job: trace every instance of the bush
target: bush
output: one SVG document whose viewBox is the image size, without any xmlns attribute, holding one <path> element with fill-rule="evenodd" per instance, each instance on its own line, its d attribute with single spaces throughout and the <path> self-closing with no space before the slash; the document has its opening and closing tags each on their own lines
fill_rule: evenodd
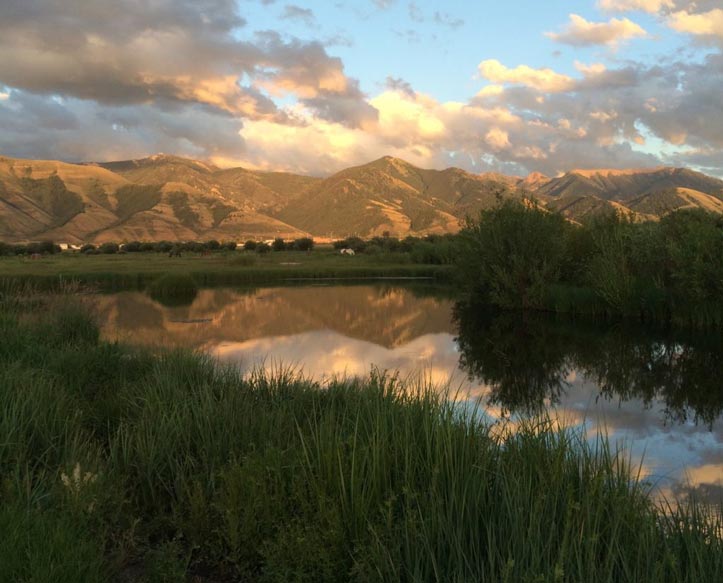
<svg viewBox="0 0 723 583">
<path fill-rule="evenodd" d="M 203 243 L 193 241 L 189 241 L 184 243 L 180 244 L 180 249 L 185 252 L 189 252 L 200 253 L 204 252 L 207 248 L 205 244 Z"/>
<path fill-rule="evenodd" d="M 220 249 L 221 245 L 219 241 L 215 240 L 210 240 L 205 243 L 205 248 L 208 250 L 212 251 L 216 251 Z"/>
<path fill-rule="evenodd" d="M 100 245 L 98 251 L 103 254 L 114 254 L 118 253 L 119 249 L 118 244 L 111 242 L 107 242 Z"/>
<path fill-rule="evenodd" d="M 453 264 L 457 259 L 457 246 L 453 240 L 444 239 L 440 239 L 435 242 L 424 241 L 420 241 L 414 244 L 411 248 L 411 256 L 414 263 L 426 264 L 443 265 Z"/>
<path fill-rule="evenodd" d="M 333 244 L 334 248 L 338 250 L 346 248 L 349 248 L 355 251 L 355 253 L 359 253 L 363 252 L 366 248 L 367 244 L 364 240 L 358 237 L 349 237 L 343 240 L 335 241 Z"/>
<path fill-rule="evenodd" d="M 222 244 L 222 248 L 225 250 L 230 251 L 235 251 L 237 248 L 237 243 L 232 241 L 230 242 L 226 242 Z"/>
<path fill-rule="evenodd" d="M 285 241 L 281 238 L 277 238 L 273 240 L 272 247 L 273 251 L 283 251 L 287 248 Z"/>
<path fill-rule="evenodd" d="M 122 245 L 121 250 L 130 253 L 139 252 L 142 250 L 140 241 L 131 241 L 133 242 L 126 243 Z"/>
<path fill-rule="evenodd" d="M 294 240 L 291 246 L 294 250 L 303 251 L 311 251 L 314 247 L 314 240 L 311 238 L 305 237 Z"/>
<path fill-rule="evenodd" d="M 251 251 L 253 251 L 257 249 L 258 244 L 256 241 L 252 240 L 247 240 L 244 244 L 244 250 Z"/>
<path fill-rule="evenodd" d="M 559 281 L 567 259 L 567 243 L 571 226 L 562 215 L 548 212 L 526 203 L 509 200 L 492 209 L 481 212 L 478 220 L 470 220 L 460 235 L 460 248 L 456 262 L 462 279 L 468 291 L 475 295 L 482 295 L 494 304 L 503 308 L 543 308 L 549 286 Z"/>
<path fill-rule="evenodd" d="M 255 251 L 260 254 L 265 254 L 271 251 L 272 247 L 269 245 L 263 242 L 258 242 L 255 247 Z"/>
<path fill-rule="evenodd" d="M 26 253 L 30 254 L 54 254 L 60 252 L 60 247 L 54 244 L 52 241 L 47 240 L 37 243 L 32 243 L 28 244 Z"/>
<path fill-rule="evenodd" d="M 159 252 L 166 253 L 170 252 L 177 245 L 169 241 L 162 241 L 155 244 L 155 250 Z"/>
</svg>

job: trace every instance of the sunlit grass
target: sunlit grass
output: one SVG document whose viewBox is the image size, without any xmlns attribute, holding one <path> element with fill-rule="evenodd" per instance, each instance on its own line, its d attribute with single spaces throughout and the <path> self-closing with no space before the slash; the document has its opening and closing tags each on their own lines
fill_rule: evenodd
<svg viewBox="0 0 723 583">
<path fill-rule="evenodd" d="M 451 279 L 451 268 L 447 265 L 431 265 L 411 263 L 407 255 L 392 253 L 343 257 L 337 252 L 321 248 L 308 253 L 295 251 L 277 252 L 262 254 L 240 251 L 215 253 L 208 256 L 186 253 L 180 258 L 171 258 L 161 253 L 131 253 L 123 255 L 103 255 L 59 254 L 34 260 L 23 257 L 0 257 L 0 282 L 21 281 L 46 289 L 58 289 L 64 282 L 73 281 L 100 287 L 107 290 L 132 289 L 143 289 L 165 274 L 184 274 L 192 276 L 199 285 L 234 285 L 291 280 L 327 278 L 360 279 L 386 277 L 416 277 L 442 279 Z"/>
<path fill-rule="evenodd" d="M 580 434 L 555 428 L 545 419 L 521 425 L 513 435 L 493 434 L 474 408 L 457 406 L 452 398 L 423 383 L 406 383 L 377 372 L 362 380 L 335 380 L 322 387 L 289 371 L 245 377 L 203 355 L 177 351 L 155 354 L 100 341 L 93 318 L 77 300 L 37 296 L 31 308 L 6 292 L 0 299 L 0 533 L 0 581 L 101 581 L 135 569 L 150 580 L 179 580 L 185 574 L 203 574 L 220 581 L 716 581 L 723 566 L 722 517 L 712 520 L 693 502 L 666 509 L 658 509 L 624 453 L 613 450 L 603 439 L 591 446 Z"/>
</svg>

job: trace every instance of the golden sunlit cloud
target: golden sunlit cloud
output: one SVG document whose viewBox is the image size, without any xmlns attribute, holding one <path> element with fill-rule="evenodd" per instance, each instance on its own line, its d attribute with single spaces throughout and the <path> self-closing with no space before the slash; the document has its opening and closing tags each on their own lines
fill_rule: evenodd
<svg viewBox="0 0 723 583">
<path fill-rule="evenodd" d="M 679 32 L 688 33 L 693 35 L 710 36 L 723 38 L 723 9 L 714 9 L 707 12 L 698 14 L 693 14 L 683 11 L 673 13 L 668 21 L 668 25 L 673 29 Z"/>
<path fill-rule="evenodd" d="M 614 18 L 607 22 L 591 22 L 576 14 L 569 14 L 570 21 L 561 33 L 545 33 L 548 37 L 557 42 L 577 46 L 605 45 L 614 46 L 625 40 L 636 38 L 646 37 L 647 33 L 642 27 L 627 18 L 620 19 Z"/>
<path fill-rule="evenodd" d="M 496 84 L 513 84 L 524 85 L 545 92 L 558 92 L 571 90 L 576 83 L 571 77 L 556 72 L 550 68 L 536 69 L 523 65 L 513 68 L 508 68 L 495 58 L 483 61 L 479 65 L 479 72 L 482 77 Z"/>
</svg>

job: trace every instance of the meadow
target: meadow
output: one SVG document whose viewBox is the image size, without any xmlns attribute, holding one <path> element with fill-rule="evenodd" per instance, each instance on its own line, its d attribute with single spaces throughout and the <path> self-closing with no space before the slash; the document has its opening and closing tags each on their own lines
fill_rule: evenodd
<svg viewBox="0 0 723 583">
<path fill-rule="evenodd" d="M 21 283 L 0 287 L 0 529 L 0 581 L 66 582 L 127 581 L 561 581 L 714 582 L 723 570 L 723 515 L 690 501 L 657 503 L 624 452 L 614 450 L 602 437 L 592 446 L 585 437 L 541 419 L 506 428 L 485 426 L 476 406 L 423 382 L 403 381 L 378 371 L 361 380 L 332 380 L 323 386 L 286 371 L 245 376 L 200 354 L 177 351 L 150 351 L 101 340 L 92 314 L 75 294 L 44 295 Z"/>
<path fill-rule="evenodd" d="M 185 252 L 179 257 L 169 257 L 167 253 L 160 252 L 109 254 L 58 253 L 42 255 L 35 259 L 28 256 L 0 256 L 0 281 L 16 281 L 32 283 L 36 287 L 52 289 L 72 281 L 92 285 L 104 290 L 143 289 L 162 275 L 173 273 L 190 275 L 199 286 L 255 284 L 294 280 L 330 278 L 347 279 L 384 278 L 431 278 L 445 280 L 450 279 L 451 269 L 449 265 L 414 262 L 410 253 L 358 254 L 354 256 L 343 256 L 330 246 L 307 251 L 277 251 L 266 253 L 238 250 L 233 251 L 223 250 L 210 253 Z"/>
</svg>

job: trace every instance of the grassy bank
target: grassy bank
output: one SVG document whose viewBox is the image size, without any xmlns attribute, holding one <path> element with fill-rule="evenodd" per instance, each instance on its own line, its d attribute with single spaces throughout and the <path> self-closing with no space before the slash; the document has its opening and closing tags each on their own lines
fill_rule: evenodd
<svg viewBox="0 0 723 583">
<path fill-rule="evenodd" d="M 186 253 L 181 257 L 170 258 L 162 253 L 132 253 L 121 255 L 89 255 L 64 253 L 33 259 L 26 257 L 0 257 L 0 281 L 16 281 L 27 282 L 44 289 L 57 288 L 62 281 L 75 281 L 109 290 L 124 289 L 142 289 L 162 275 L 177 273 L 190 275 L 199 286 L 269 283 L 290 280 L 328 278 L 359 279 L 392 277 L 399 278 L 416 277 L 450 279 L 450 266 L 412 263 L 409 254 L 393 254 L 342 256 L 331 250 L 318 249 L 311 252 L 279 252 L 260 254 L 239 251 L 215 253 L 208 255 Z"/>
<path fill-rule="evenodd" d="M 0 533 L 0 580 L 37 582 L 156 581 L 300 581 L 715 581 L 723 568 L 723 544 L 717 536 L 723 524 L 707 522 L 695 504 L 668 511 L 657 509 L 624 460 L 603 445 L 594 451 L 576 436 L 531 423 L 505 442 L 433 390 L 406 386 L 379 374 L 358 382 L 333 382 L 325 388 L 282 374 L 244 379 L 233 369 L 222 368 L 202 356 L 178 352 L 154 354 L 100 341 L 97 328 L 83 305 L 66 297 L 42 297 L 15 290 L 0 297 Z"/>
</svg>

